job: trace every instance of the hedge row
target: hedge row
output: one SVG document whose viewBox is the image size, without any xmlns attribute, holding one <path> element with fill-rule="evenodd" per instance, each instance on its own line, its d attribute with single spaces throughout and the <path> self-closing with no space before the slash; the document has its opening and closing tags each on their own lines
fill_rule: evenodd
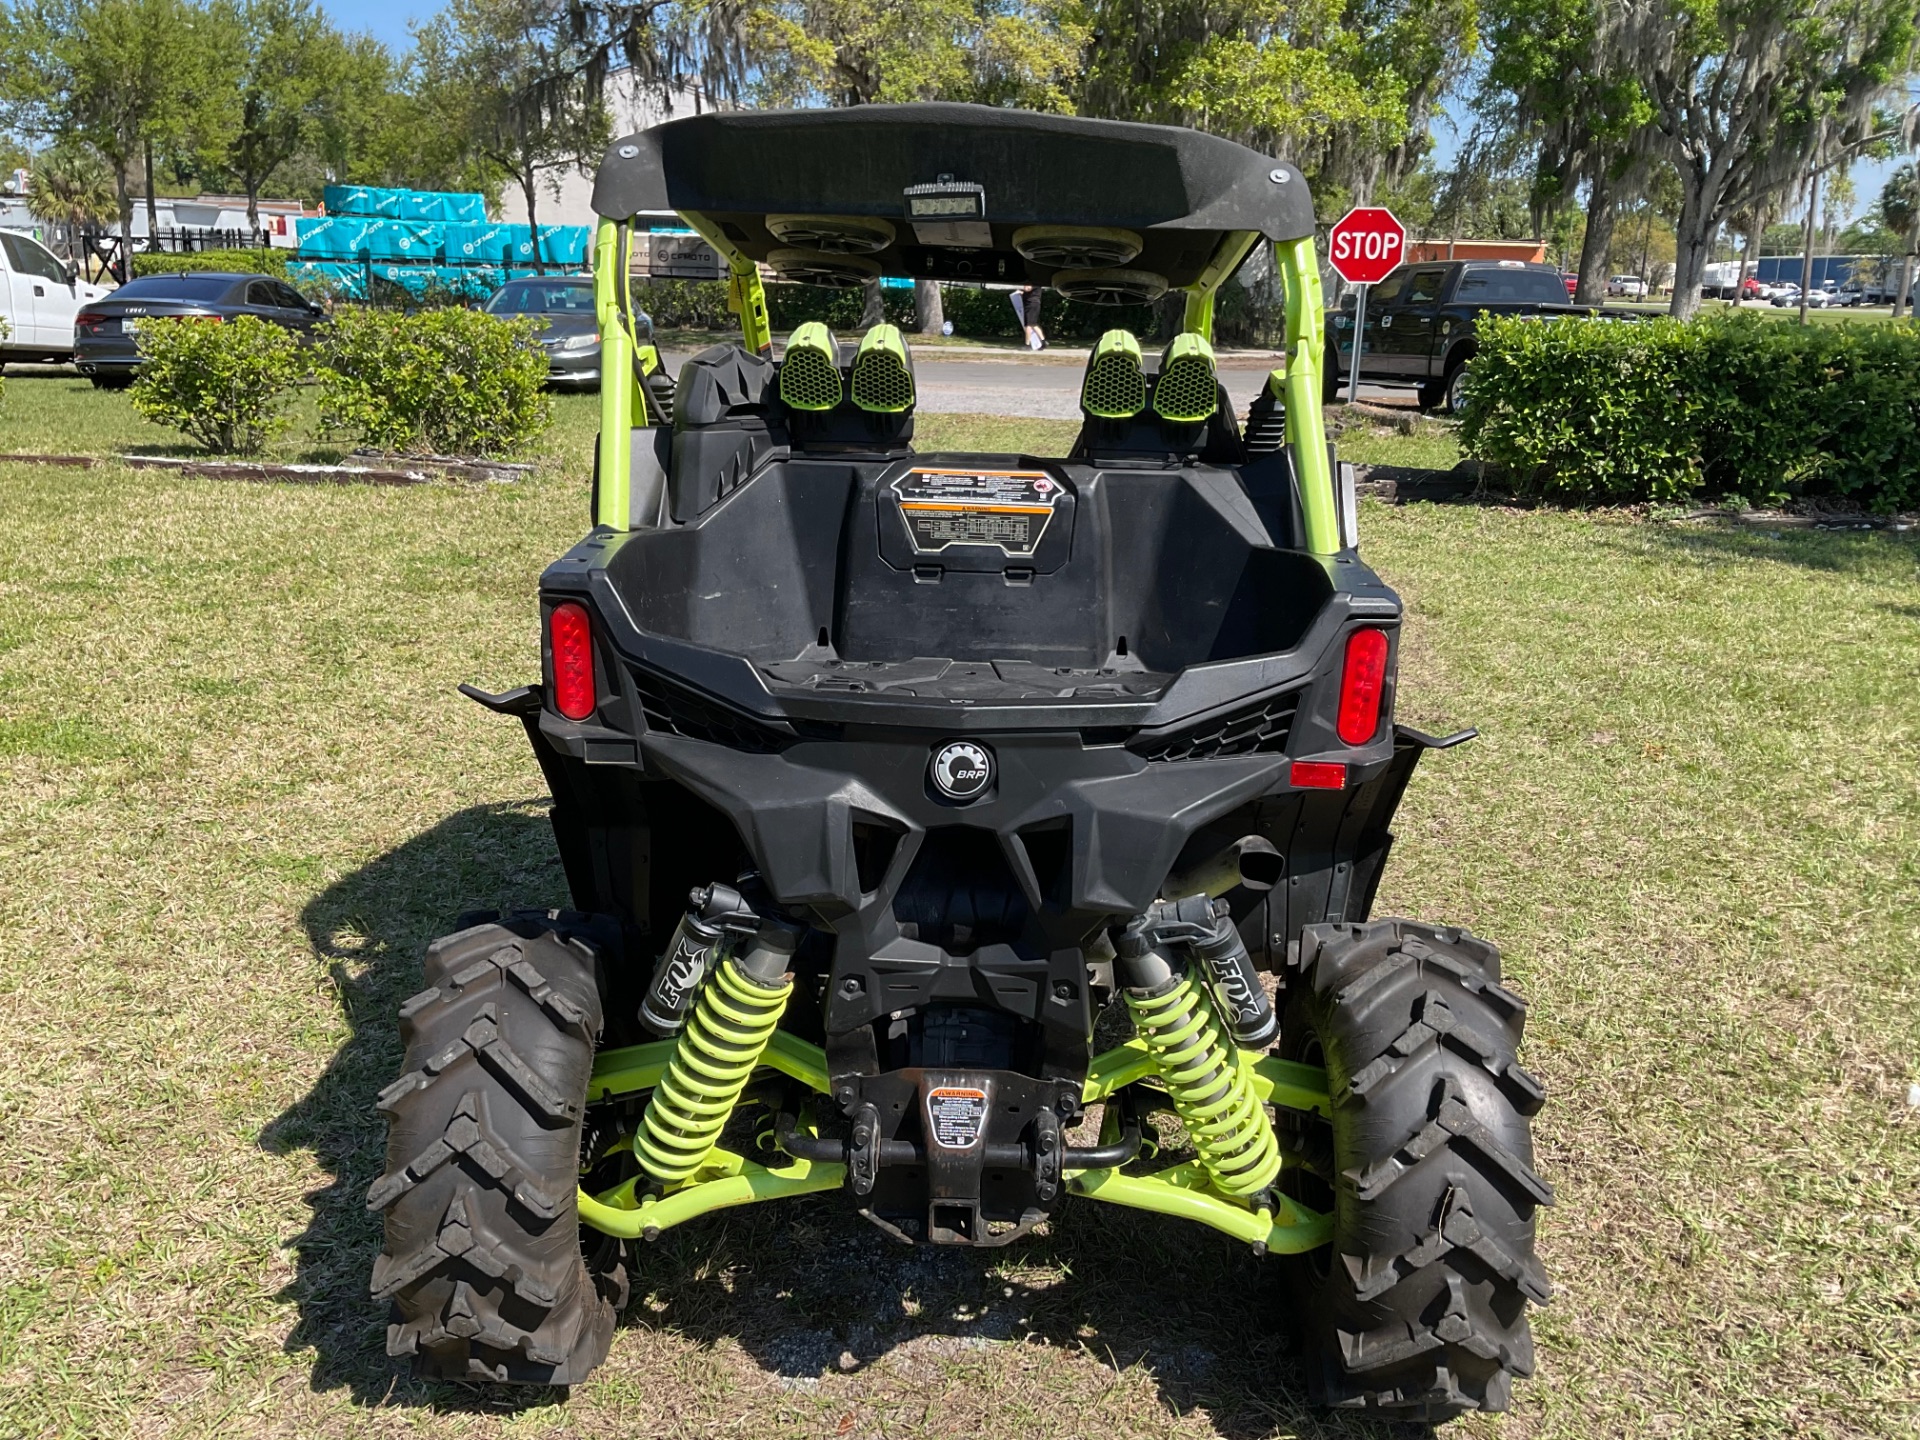
<svg viewBox="0 0 1920 1440">
<path fill-rule="evenodd" d="M 133 272 L 136 277 L 163 274 L 202 272 L 225 272 L 267 275 L 282 279 L 287 278 L 287 251 L 263 248 L 248 249 L 207 250 L 182 253 L 134 253 Z"/>
<path fill-rule="evenodd" d="M 412 314 L 362 309 L 346 310 L 315 330 L 311 348 L 280 327 L 247 315 L 217 326 L 172 319 L 149 322 L 140 335 L 142 361 L 130 396 L 135 409 L 148 420 L 176 429 L 215 453 L 256 454 L 287 427 L 286 408 L 295 386 L 312 371 L 323 435 L 345 437 L 385 451 L 494 456 L 519 447 L 548 427 L 552 413 L 545 389 L 549 367 L 532 322 L 449 308 Z"/>
<path fill-rule="evenodd" d="M 1502 469 L 1521 492 L 1575 502 L 1621 503 L 1733 497 L 1770 504 L 1798 496 L 1842 496 L 1884 513 L 1920 505 L 1920 325 L 1904 322 L 1801 326 L 1744 313 L 1717 314 L 1686 322 L 1662 318 L 1639 322 L 1482 316 L 1461 435 L 1468 454 Z"/>
</svg>

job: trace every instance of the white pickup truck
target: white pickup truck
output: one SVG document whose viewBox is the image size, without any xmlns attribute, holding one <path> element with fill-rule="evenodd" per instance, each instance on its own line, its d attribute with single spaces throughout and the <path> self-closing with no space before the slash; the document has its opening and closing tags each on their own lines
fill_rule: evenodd
<svg viewBox="0 0 1920 1440">
<path fill-rule="evenodd" d="M 104 288 L 79 280 L 70 267 L 32 237 L 19 232 L 0 230 L 0 320 L 5 321 L 7 332 L 0 340 L 0 362 L 46 361 L 64 362 L 72 358 L 75 342 L 75 317 L 83 304 L 108 294 Z"/>
</svg>

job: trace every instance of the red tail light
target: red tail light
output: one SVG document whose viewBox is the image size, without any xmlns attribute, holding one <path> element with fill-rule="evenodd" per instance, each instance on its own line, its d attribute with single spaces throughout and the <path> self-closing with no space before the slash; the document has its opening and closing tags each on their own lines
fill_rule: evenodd
<svg viewBox="0 0 1920 1440">
<path fill-rule="evenodd" d="M 1386 633 L 1376 629 L 1362 629 L 1353 633 L 1347 641 L 1336 729 L 1341 742 L 1357 746 L 1370 742 L 1379 728 L 1389 644 Z"/>
<path fill-rule="evenodd" d="M 584 607 L 576 602 L 565 602 L 555 606 L 549 616 L 549 631 L 553 670 L 553 701 L 558 713 L 569 720 L 584 721 L 594 713 L 597 698 L 591 622 Z"/>
</svg>

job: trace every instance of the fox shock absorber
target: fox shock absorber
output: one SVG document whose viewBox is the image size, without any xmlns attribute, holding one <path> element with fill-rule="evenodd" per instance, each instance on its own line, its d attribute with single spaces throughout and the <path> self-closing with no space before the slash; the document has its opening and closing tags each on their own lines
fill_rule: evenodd
<svg viewBox="0 0 1920 1440">
<path fill-rule="evenodd" d="M 1138 927 L 1151 945 L 1176 946 L 1189 950 L 1197 961 L 1197 968 L 1210 988 L 1221 1018 L 1237 1047 L 1262 1050 L 1274 1041 L 1279 1022 L 1245 945 L 1222 902 L 1216 903 L 1203 893 L 1153 906 L 1128 929 Z"/>
<path fill-rule="evenodd" d="M 1282 1166 L 1277 1141 L 1237 1049 L 1221 1023 L 1209 986 L 1155 944 L 1148 913 L 1127 928 L 1116 947 L 1126 1004 L 1204 1169 L 1222 1191 L 1248 1199 L 1259 1195 L 1272 1185 Z"/>
<path fill-rule="evenodd" d="M 718 884 L 692 891 L 689 908 L 679 922 L 657 964 L 654 975 L 638 1012 L 642 1025 L 666 1039 L 680 1032 L 705 977 L 717 968 L 723 955 L 739 938 L 755 933 L 761 921 L 736 889 Z"/>
<path fill-rule="evenodd" d="M 711 1152 L 777 1027 L 794 986 L 788 967 L 800 936 L 797 928 L 777 920 L 766 920 L 739 954 L 726 954 L 700 985 L 688 1020 L 674 1040 L 674 1048 L 661 1079 L 649 1101 L 633 1147 L 644 1171 L 665 1186 L 690 1180 Z"/>
</svg>

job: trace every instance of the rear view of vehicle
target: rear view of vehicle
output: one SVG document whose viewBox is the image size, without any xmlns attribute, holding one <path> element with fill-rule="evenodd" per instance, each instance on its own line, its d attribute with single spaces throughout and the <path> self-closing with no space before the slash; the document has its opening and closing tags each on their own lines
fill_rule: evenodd
<svg viewBox="0 0 1920 1440">
<path fill-rule="evenodd" d="M 1296 169 L 1222 140 L 1176 129 L 946 105 L 701 115 L 616 141 L 597 177 L 596 293 L 604 380 L 590 533 L 541 578 L 542 679 L 478 701 L 523 723 L 548 786 L 574 910 L 469 916 L 427 953 L 424 988 L 400 1010 L 406 1062 L 378 1104 L 391 1123 L 387 1165 L 367 1197 L 387 1226 L 372 1292 L 393 1307 L 388 1349 L 430 1376 L 571 1385 L 598 1365 L 657 1236 L 719 1208 L 829 1191 L 874 1226 L 874 1242 L 1005 1247 L 1072 1205 L 1114 1203 L 1225 1232 L 1286 1271 L 1284 1305 L 1247 1298 L 1249 1325 L 1295 1325 L 1318 1399 L 1429 1421 L 1507 1404 L 1510 1380 L 1533 1369 L 1526 1308 L 1549 1294 L 1533 1249 L 1535 1211 L 1552 1193 L 1534 1167 L 1528 1125 L 1544 1094 L 1516 1057 L 1525 1013 L 1492 946 L 1454 927 L 1369 918 L 1399 801 L 1424 750 L 1456 744 L 1393 723 L 1401 602 L 1358 557 L 1351 471 L 1331 463 L 1317 402 L 1323 341 L 1312 204 Z M 881 274 L 1044 285 L 1070 298 L 1134 304 L 1182 292 L 1183 327 L 1162 346 L 1115 327 L 1086 361 L 1080 436 L 1064 457 L 916 451 L 914 361 L 898 330 L 800 326 L 776 359 L 758 267 L 815 284 L 856 287 Z M 744 343 L 711 347 L 681 367 L 671 406 L 626 287 L 635 216 L 674 209 L 722 254 Z M 1242 418 L 1217 380 L 1210 331 L 1216 290 L 1266 244 L 1286 287 L 1286 362 Z"/>
<path fill-rule="evenodd" d="M 248 314 L 303 335 L 323 318 L 323 311 L 286 282 L 255 274 L 191 272 L 139 277 L 87 303 L 76 318 L 74 329 L 74 362 L 97 388 L 120 388 L 130 384 L 140 362 L 139 335 L 144 324 L 171 318 L 215 325 Z"/>
</svg>

